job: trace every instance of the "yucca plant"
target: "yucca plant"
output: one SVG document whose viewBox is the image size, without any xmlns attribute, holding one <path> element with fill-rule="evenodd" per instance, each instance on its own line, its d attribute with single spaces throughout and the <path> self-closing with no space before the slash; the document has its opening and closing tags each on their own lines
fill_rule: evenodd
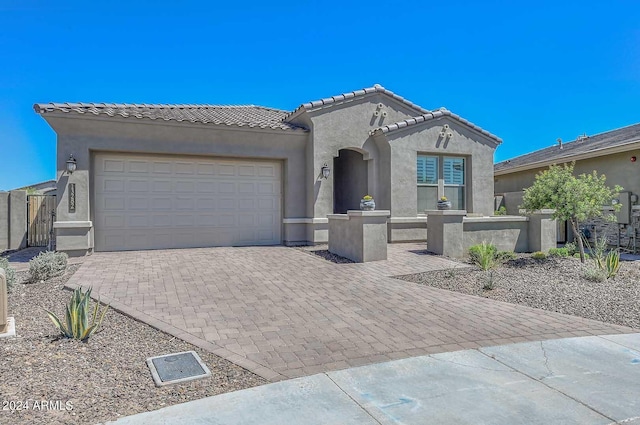
<svg viewBox="0 0 640 425">
<path fill-rule="evenodd" d="M 497 248 L 492 244 L 491 244 L 484 241 L 480 244 L 471 246 L 469 249 L 469 253 L 471 261 L 475 264 L 479 266 L 484 272 L 492 268 L 496 265 Z"/>
<path fill-rule="evenodd" d="M 72 338 L 85 341 L 98 330 L 104 318 L 109 306 L 104 308 L 97 321 L 98 317 L 100 302 L 96 302 L 92 315 L 90 312 L 89 302 L 92 289 L 90 287 L 84 294 L 80 288 L 76 288 L 73 292 L 70 302 L 66 307 L 65 318 L 64 322 L 55 314 L 49 311 L 46 311 L 49 317 L 65 338 Z M 91 322 L 88 321 L 91 315 Z"/>
<path fill-rule="evenodd" d="M 607 274 L 608 279 L 616 276 L 620 268 L 620 253 L 616 250 L 611 250 L 607 255 L 605 261 L 605 266 Z"/>
</svg>

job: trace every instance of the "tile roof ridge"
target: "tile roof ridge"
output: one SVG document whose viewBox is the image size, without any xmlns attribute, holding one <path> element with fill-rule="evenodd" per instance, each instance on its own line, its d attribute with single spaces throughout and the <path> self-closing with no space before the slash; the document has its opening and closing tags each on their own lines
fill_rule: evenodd
<svg viewBox="0 0 640 425">
<path fill-rule="evenodd" d="M 300 111 L 304 109 L 308 110 L 317 107 L 331 105 L 344 100 L 347 100 L 373 93 L 383 93 L 404 104 L 411 108 L 424 113 L 428 113 L 428 110 L 396 94 L 392 91 L 385 88 L 381 85 L 376 83 L 373 86 L 321 99 L 304 103 L 300 105 L 283 118 L 284 122 Z"/>
<path fill-rule="evenodd" d="M 633 127 L 640 126 L 640 122 L 638 123 L 632 124 L 609 130 L 598 133 L 596 133 L 589 135 L 585 133 L 586 137 L 582 136 L 582 135 L 577 137 L 574 139 L 568 142 L 564 142 L 564 146 L 569 143 L 572 143 L 576 141 L 582 141 L 586 140 L 611 133 L 618 131 L 624 130 Z"/>
</svg>

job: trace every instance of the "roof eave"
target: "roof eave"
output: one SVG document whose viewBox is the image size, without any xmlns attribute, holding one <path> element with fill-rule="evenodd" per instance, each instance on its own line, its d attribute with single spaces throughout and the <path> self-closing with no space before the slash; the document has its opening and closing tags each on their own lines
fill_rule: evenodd
<svg viewBox="0 0 640 425">
<path fill-rule="evenodd" d="M 542 161 L 533 162 L 496 171 L 494 170 L 494 176 L 506 175 L 523 171 L 546 167 L 556 164 L 561 164 L 581 160 L 599 157 L 600 156 L 625 152 L 633 149 L 640 148 L 640 139 L 612 147 L 596 149 L 590 151 L 577 154 L 564 156 Z"/>
<path fill-rule="evenodd" d="M 442 108 L 441 109 L 430 112 L 419 116 L 413 117 L 375 129 L 370 132 L 371 135 L 388 134 L 407 129 L 438 119 L 449 117 L 463 125 L 470 130 L 493 142 L 497 148 L 502 143 L 502 139 L 452 112 Z"/>
<path fill-rule="evenodd" d="M 283 134 L 297 135 L 309 133 L 309 130 L 300 126 L 296 126 L 295 128 L 285 129 L 277 127 L 276 128 L 268 126 L 264 127 L 259 126 L 241 125 L 221 123 L 219 124 L 211 122 L 206 123 L 198 121 L 162 119 L 160 118 L 154 119 L 147 117 L 140 118 L 134 117 L 112 116 L 101 114 L 74 114 L 58 111 L 50 111 L 40 115 L 54 128 L 48 118 L 58 119 L 79 120 L 90 120 L 108 122 L 117 122 L 133 124 L 154 125 L 181 126 L 196 127 L 200 128 L 207 127 L 222 129 L 264 132 L 269 132 Z"/>
</svg>

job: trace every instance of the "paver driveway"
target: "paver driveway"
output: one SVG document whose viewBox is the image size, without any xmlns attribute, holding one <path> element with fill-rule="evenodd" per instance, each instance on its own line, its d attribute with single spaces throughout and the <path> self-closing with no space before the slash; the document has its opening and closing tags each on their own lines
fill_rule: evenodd
<svg viewBox="0 0 640 425">
<path fill-rule="evenodd" d="M 576 336 L 633 332 L 628 328 L 446 291 L 394 279 L 390 276 L 461 266 L 446 259 L 424 254 L 424 245 L 412 244 L 389 245 L 389 260 L 363 264 L 335 264 L 309 253 L 286 247 L 205 248 L 107 253 L 96 253 L 88 257 L 67 285 L 93 286 L 95 294 L 116 308 L 151 325 L 228 359 L 270 380 L 277 380 L 394 359 L 498 344 Z"/>
</svg>

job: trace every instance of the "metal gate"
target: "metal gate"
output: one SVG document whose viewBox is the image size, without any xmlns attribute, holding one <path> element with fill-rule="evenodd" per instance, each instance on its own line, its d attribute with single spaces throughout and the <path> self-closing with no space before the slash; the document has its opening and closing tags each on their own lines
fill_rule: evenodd
<svg viewBox="0 0 640 425">
<path fill-rule="evenodd" d="M 28 195 L 27 199 L 28 209 L 27 222 L 28 226 L 27 233 L 28 246 L 49 246 L 53 232 L 53 225 L 56 207 L 56 195 Z"/>
</svg>

